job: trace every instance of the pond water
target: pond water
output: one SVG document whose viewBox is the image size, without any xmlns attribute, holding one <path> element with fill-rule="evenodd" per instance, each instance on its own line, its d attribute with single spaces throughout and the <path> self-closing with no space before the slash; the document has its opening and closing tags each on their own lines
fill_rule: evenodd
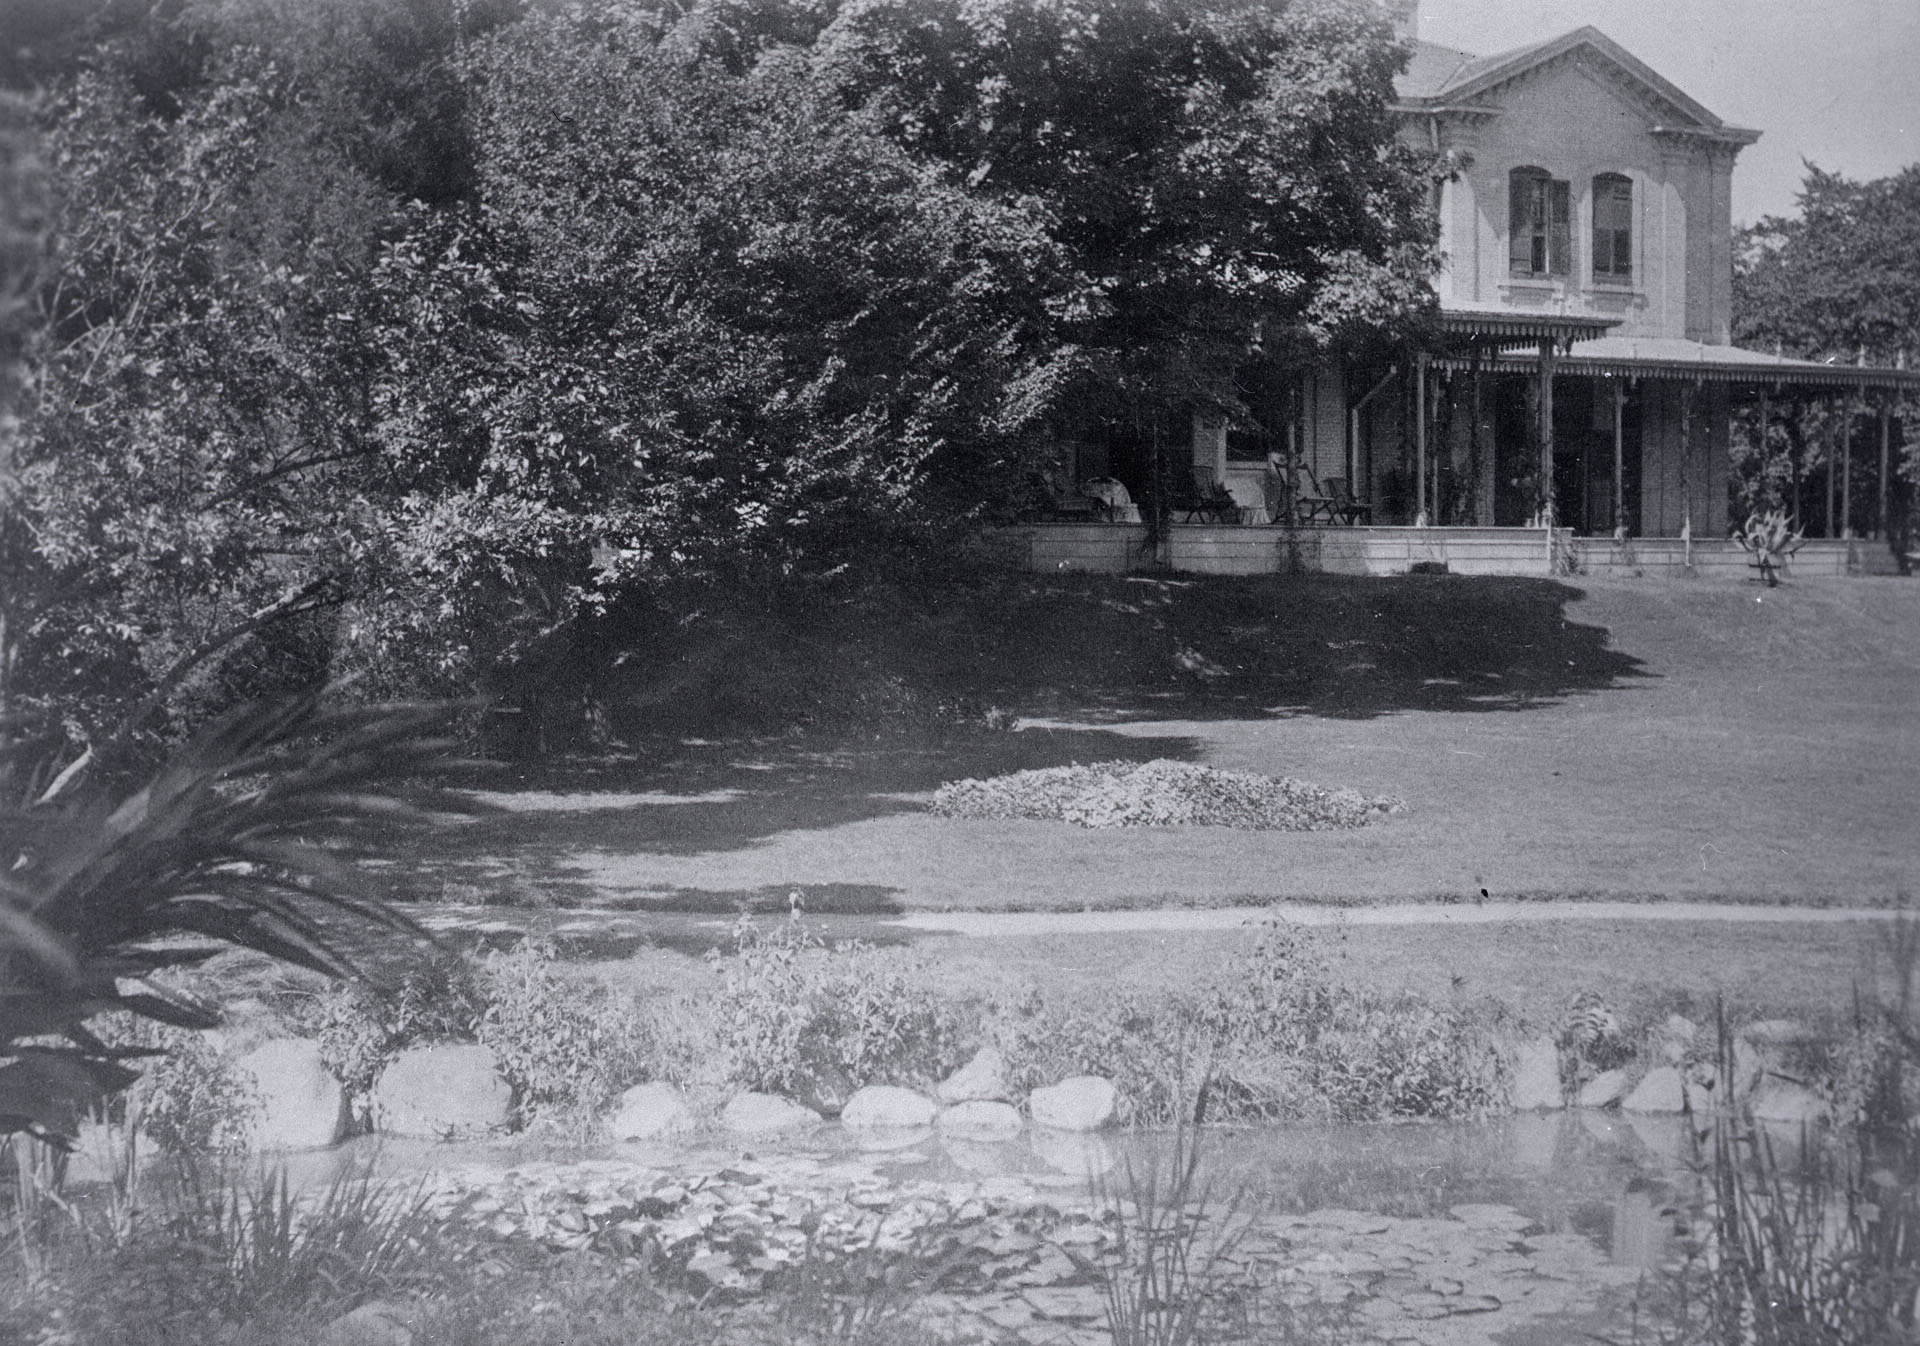
<svg viewBox="0 0 1920 1346">
<path fill-rule="evenodd" d="M 1671 1261 L 1696 1189 L 1685 1122 L 1578 1111 L 1473 1122 L 1208 1128 L 1203 1149 L 1216 1197 L 1237 1196 L 1239 1212 L 1257 1217 L 1242 1266 L 1256 1284 L 1361 1315 L 1367 1340 L 1419 1342 L 1426 1346 L 1539 1346 L 1613 1331 L 1629 1320 L 1642 1278 Z M 1097 1300 L 1064 1260 L 1049 1274 L 1044 1248 L 1068 1226 L 1090 1238 L 1094 1185 L 1125 1194 L 1129 1174 L 1167 1161 L 1171 1138 L 1151 1132 L 1081 1135 L 1032 1130 L 1003 1141 L 958 1140 L 925 1128 L 886 1135 L 827 1127 L 760 1141 L 703 1133 L 672 1145 L 568 1146 L 526 1139 L 454 1144 L 364 1138 L 328 1152 L 288 1157 L 289 1181 L 305 1190 L 369 1163 L 383 1176 L 488 1198 L 476 1219 L 506 1219 L 521 1235 L 551 1241 L 557 1230 L 585 1230 L 594 1211 L 652 1209 L 664 1243 L 684 1236 L 708 1239 L 735 1217 L 791 1224 L 806 1201 L 824 1197 L 857 1214 L 933 1204 L 980 1207 L 973 1229 L 1000 1251 L 1007 1219 L 1024 1222 L 1026 1252 L 996 1262 L 972 1303 L 1001 1315 L 1061 1312 L 1097 1313 Z"/>
</svg>

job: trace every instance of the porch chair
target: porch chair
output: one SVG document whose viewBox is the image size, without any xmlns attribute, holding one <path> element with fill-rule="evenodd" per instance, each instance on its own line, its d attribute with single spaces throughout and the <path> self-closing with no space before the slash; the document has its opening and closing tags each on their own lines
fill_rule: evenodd
<svg viewBox="0 0 1920 1346">
<path fill-rule="evenodd" d="M 1324 494 L 1334 502 L 1333 511 L 1339 522 L 1350 527 L 1362 521 L 1371 522 L 1371 503 L 1358 500 L 1352 493 L 1347 479 L 1343 477 L 1329 477 L 1323 482 Z"/>
<path fill-rule="evenodd" d="M 1339 522 L 1337 507 L 1339 502 L 1327 491 L 1323 489 L 1307 464 L 1301 462 L 1294 465 L 1295 479 L 1293 485 L 1296 523 L 1307 525 L 1323 522 L 1330 524 Z M 1300 482 L 1303 477 L 1308 489 L 1302 491 Z"/>
<path fill-rule="evenodd" d="M 1195 465 L 1188 480 L 1176 477 L 1169 502 L 1172 511 L 1181 515 L 1186 523 L 1197 519 L 1204 522 L 1237 523 L 1240 517 L 1238 504 L 1224 485 L 1216 479 L 1211 466 Z"/>
</svg>

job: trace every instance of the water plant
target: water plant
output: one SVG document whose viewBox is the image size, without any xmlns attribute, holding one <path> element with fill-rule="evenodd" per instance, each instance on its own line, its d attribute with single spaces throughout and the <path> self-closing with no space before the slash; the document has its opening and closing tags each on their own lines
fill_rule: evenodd
<svg viewBox="0 0 1920 1346">
<path fill-rule="evenodd" d="M 1202 1081 L 1190 1110 L 1182 1101 L 1173 1130 L 1140 1157 L 1130 1153 L 1121 1162 L 1117 1182 L 1105 1173 L 1089 1176 L 1093 1199 L 1114 1235 L 1106 1255 L 1095 1257 L 1073 1248 L 1063 1249 L 1079 1270 L 1099 1286 L 1106 1323 L 1115 1346 L 1195 1346 L 1199 1343 L 1248 1339 L 1258 1287 L 1241 1275 L 1234 1255 L 1254 1224 L 1242 1189 L 1219 1194 L 1204 1161 L 1202 1129 L 1208 1094 L 1205 1065 L 1197 1071 Z"/>
</svg>

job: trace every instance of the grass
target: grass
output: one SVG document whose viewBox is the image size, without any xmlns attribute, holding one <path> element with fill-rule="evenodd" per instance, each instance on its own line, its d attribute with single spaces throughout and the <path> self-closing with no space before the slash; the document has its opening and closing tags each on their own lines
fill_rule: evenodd
<svg viewBox="0 0 1920 1346">
<path fill-rule="evenodd" d="M 1565 583 L 1432 577 L 1378 580 L 1317 576 L 1149 583 L 1092 577 L 987 581 L 941 596 L 938 615 L 900 617 L 888 656 L 956 704 L 997 707 L 1051 724 L 1011 733 L 874 737 L 841 729 L 795 738 L 651 741 L 628 757 L 498 769 L 473 781 L 497 792 L 539 791 L 541 806 L 410 839 L 416 853 L 397 872 L 419 892 L 514 904 L 707 911 L 778 905 L 797 886 L 822 903 L 873 913 L 910 909 L 1066 909 L 1253 902 L 1609 896 L 1835 904 L 1882 904 L 1920 879 L 1920 836 L 1908 823 L 1906 765 L 1920 748 L 1910 672 L 1920 657 L 1920 588 L 1893 581 L 1803 582 L 1772 593 L 1737 584 L 1587 580 Z M 1407 799 L 1410 812 L 1353 832 L 1302 835 L 1201 828 L 1086 831 L 1040 821 L 938 819 L 922 803 L 943 781 L 1077 761 L 1161 757 L 1302 779 Z"/>
</svg>

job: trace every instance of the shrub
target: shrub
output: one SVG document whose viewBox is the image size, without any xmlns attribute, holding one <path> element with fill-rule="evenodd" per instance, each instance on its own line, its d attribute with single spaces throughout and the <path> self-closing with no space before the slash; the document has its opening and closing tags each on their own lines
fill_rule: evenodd
<svg viewBox="0 0 1920 1346">
<path fill-rule="evenodd" d="M 309 1008 L 287 1014 L 292 1026 L 317 1037 L 324 1061 L 352 1096 L 364 1097 L 385 1065 L 403 1048 L 420 1043 L 473 1040 L 486 1004 L 484 988 L 471 961 L 455 954 L 442 954 L 411 967 L 395 987 L 385 992 L 363 983 L 339 983 L 308 1004 Z"/>
<path fill-rule="evenodd" d="M 744 920 L 734 930 L 734 954 L 723 963 L 721 989 L 713 1009 L 717 1035 L 732 1081 L 749 1088 L 793 1092 L 811 1087 L 824 1077 L 839 1076 L 855 1087 L 868 1084 L 925 1085 L 943 1077 L 962 1062 L 975 1017 L 968 1007 L 924 987 L 917 961 L 854 942 L 830 947 L 797 919 L 763 928 Z"/>
<path fill-rule="evenodd" d="M 1016 1084 L 1028 1088 L 1080 1072 L 1109 1076 L 1131 1105 L 1131 1120 L 1162 1125 L 1177 1120 L 1179 1098 L 1195 1098 L 1204 1080 L 1203 1115 L 1212 1120 L 1325 1118 L 1462 1117 L 1491 1111 L 1504 1099 L 1504 1063 L 1490 1028 L 1472 1013 L 1432 1006 L 1416 997 L 1374 998 L 1338 985 L 1321 940 L 1305 929 L 1276 924 L 1265 928 L 1248 951 L 1194 995 L 1153 999 L 1118 993 L 1063 1007 L 1038 990 L 998 1010 L 991 1026 Z"/>
<path fill-rule="evenodd" d="M 478 1039 L 493 1049 L 503 1074 L 513 1087 L 523 1121 L 577 1134 L 589 1130 L 597 1113 L 621 1090 L 648 1077 L 651 1035 L 635 1001 L 592 979 L 566 976 L 557 965 L 552 942 L 528 940 L 507 952 L 488 955 L 481 980 L 486 1003 L 478 1024 Z"/>
<path fill-rule="evenodd" d="M 246 1148 L 249 1120 L 256 1103 L 251 1082 L 241 1076 L 215 1042 L 200 1033 L 123 1014 L 105 1016 L 94 1024 L 98 1037 L 110 1047 L 156 1052 L 126 1096 L 124 1110 L 138 1117 L 138 1130 L 166 1153 L 186 1156 L 237 1152 Z"/>
</svg>

